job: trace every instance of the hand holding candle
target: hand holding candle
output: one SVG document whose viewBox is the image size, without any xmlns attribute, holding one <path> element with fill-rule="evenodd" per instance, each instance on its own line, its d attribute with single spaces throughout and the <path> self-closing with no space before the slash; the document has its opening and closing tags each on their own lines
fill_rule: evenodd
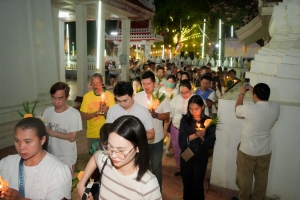
<svg viewBox="0 0 300 200">
<path fill-rule="evenodd" d="M 200 129 L 200 124 L 198 121 L 196 124 L 196 134 L 200 139 L 204 141 L 205 131 L 205 129 L 201 128 Z"/>
<path fill-rule="evenodd" d="M 5 180 L 4 181 L 0 175 L 0 190 L 4 187 L 9 187 L 9 183 Z"/>
<path fill-rule="evenodd" d="M 108 110 L 108 107 L 106 101 L 106 97 L 104 92 L 103 91 L 101 97 L 100 101 L 100 105 L 99 110 L 100 114 L 106 114 Z"/>
</svg>

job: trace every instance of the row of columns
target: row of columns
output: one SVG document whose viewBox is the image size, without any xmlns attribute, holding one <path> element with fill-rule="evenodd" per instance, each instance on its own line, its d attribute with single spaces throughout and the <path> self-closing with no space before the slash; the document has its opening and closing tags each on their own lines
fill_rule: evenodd
<svg viewBox="0 0 300 200">
<path fill-rule="evenodd" d="M 87 7 L 84 5 L 75 5 L 76 29 L 76 40 L 77 46 L 76 50 L 77 64 L 77 96 L 82 97 L 87 91 L 87 46 Z M 59 8 L 52 8 L 52 14 L 56 48 L 56 56 L 57 60 L 58 72 L 59 81 L 65 82 L 65 64 L 64 41 L 64 23 L 58 17 Z M 104 75 L 105 71 L 104 63 L 105 37 L 105 22 L 100 11 L 100 16 L 98 16 L 97 25 L 97 66 L 97 71 L 103 75 Z M 118 52 L 122 54 L 126 54 L 129 59 L 130 53 L 130 19 L 122 19 L 122 42 L 119 46 Z M 127 81 L 129 76 L 129 60 L 127 64 L 123 64 L 122 67 L 121 79 Z M 101 9 L 101 6 L 97 7 Z M 101 38 L 98 38 L 100 34 Z M 151 44 L 150 47 L 151 50 Z"/>
</svg>

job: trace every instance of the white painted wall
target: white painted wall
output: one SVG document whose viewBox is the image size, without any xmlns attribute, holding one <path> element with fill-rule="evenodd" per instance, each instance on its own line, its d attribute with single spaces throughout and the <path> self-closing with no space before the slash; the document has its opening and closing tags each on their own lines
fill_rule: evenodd
<svg viewBox="0 0 300 200">
<path fill-rule="evenodd" d="M 300 199 L 299 189 L 300 183 L 300 155 L 299 157 L 300 147 L 299 143 L 300 139 L 300 133 L 299 135 L 300 125 L 299 121 L 300 115 L 300 105 L 289 105 L 280 104 L 280 116 L 272 130 L 272 155 L 269 174 L 269 178 L 267 192 L 267 196 L 285 200 L 296 199 Z M 234 110 L 236 99 L 232 98 L 238 94 L 235 91 L 235 95 L 232 94 L 229 100 L 220 100 L 218 114 L 220 115 L 221 123 L 217 128 L 216 135 L 217 139 L 215 144 L 211 178 L 211 184 L 217 186 L 235 190 L 239 190 L 238 189 L 235 183 L 236 171 L 236 164 L 237 146 L 240 141 L 240 138 L 242 126 L 242 120 L 236 118 Z M 246 94 L 246 103 L 252 103 L 251 94 Z"/>
<path fill-rule="evenodd" d="M 35 100 L 39 100 L 41 105 L 50 102 L 49 90 L 52 84 L 58 81 L 58 75 L 55 50 L 55 45 L 53 29 L 51 4 L 50 0 L 13 0 L 0 0 L 0 25 L 1 29 L 0 40 L 0 91 L 0 124 L 16 120 L 20 118 L 15 110 L 21 110 L 21 103 L 27 100 L 31 101 Z"/>
</svg>

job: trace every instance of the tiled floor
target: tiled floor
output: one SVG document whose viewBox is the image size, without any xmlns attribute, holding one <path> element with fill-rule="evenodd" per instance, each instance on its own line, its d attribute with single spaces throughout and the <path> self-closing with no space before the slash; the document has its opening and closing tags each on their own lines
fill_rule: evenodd
<svg viewBox="0 0 300 200">
<path fill-rule="evenodd" d="M 182 199 L 183 186 L 182 184 L 181 177 L 175 177 L 174 174 L 176 170 L 176 165 L 173 156 L 166 156 L 164 153 L 162 162 L 163 166 L 162 171 L 163 169 L 163 181 L 162 196 L 164 200 L 175 200 Z M 88 152 L 87 147 L 87 141 L 85 136 L 86 124 L 84 121 L 83 126 L 83 130 L 78 133 L 77 137 L 77 141 L 78 157 L 76 167 L 79 170 L 84 170 L 86 164 L 90 157 L 87 152 Z M 206 193 L 205 200 L 230 200 L 232 196 L 237 193 L 219 192 L 213 191 L 209 183 L 210 179 L 211 159 L 210 159 L 208 167 L 204 184 L 205 192 Z M 77 85 L 76 80 L 69 80 L 67 81 L 71 88 L 70 99 L 69 103 L 74 105 L 73 101 L 76 97 Z M 0 150 L 0 159 L 7 155 L 16 153 L 14 146 L 13 146 Z M 80 199 L 78 195 L 76 189 L 72 193 L 72 200 L 78 200 Z M 89 90 L 91 89 L 89 86 Z M 172 154 L 172 148 L 171 151 Z"/>
</svg>

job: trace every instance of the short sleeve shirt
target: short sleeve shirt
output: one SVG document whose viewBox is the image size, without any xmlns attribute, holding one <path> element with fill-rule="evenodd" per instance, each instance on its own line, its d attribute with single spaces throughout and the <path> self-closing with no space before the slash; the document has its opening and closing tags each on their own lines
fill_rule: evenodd
<svg viewBox="0 0 300 200">
<path fill-rule="evenodd" d="M 240 105 L 236 107 L 236 116 L 242 118 L 243 118 L 243 123 L 240 150 L 246 154 L 254 156 L 258 156 L 265 155 L 271 153 L 271 130 L 275 123 L 279 117 L 280 112 L 280 108 L 278 104 L 274 102 L 260 101 L 254 104 L 248 104 Z"/>
<path fill-rule="evenodd" d="M 143 107 L 139 104 L 135 102 L 134 103 L 134 104 L 130 111 L 128 112 L 124 109 L 118 104 L 117 104 L 108 110 L 107 116 L 106 123 L 112 123 L 118 118 L 121 116 L 126 115 L 131 115 L 136 117 L 140 119 L 144 126 L 146 130 L 147 131 L 152 129 L 153 127 L 152 117 L 150 113 L 147 109 Z"/>
<path fill-rule="evenodd" d="M 96 95 L 93 90 L 84 95 L 80 110 L 82 112 L 90 114 L 98 111 L 100 105 L 101 95 Z M 104 116 L 100 115 L 98 116 L 93 118 L 89 120 L 87 120 L 87 138 L 99 138 L 99 135 L 100 129 L 105 122 L 106 121 Z M 115 103 L 114 95 L 110 92 L 106 90 L 104 93 L 105 95 L 105 102 L 107 102 L 109 108 L 116 104 Z"/>
<path fill-rule="evenodd" d="M 164 136 L 163 129 L 163 121 L 155 118 L 153 118 L 153 124 L 155 132 L 155 136 L 154 140 L 149 140 L 148 142 L 149 144 L 154 143 L 156 143 L 162 140 Z M 147 95 L 145 91 L 143 91 L 138 93 L 134 96 L 135 101 L 145 108 L 148 109 L 148 101 L 151 105 L 152 101 L 152 96 L 150 100 L 147 97 Z M 168 113 L 171 111 L 169 98 L 165 98 L 159 105 L 155 111 L 157 113 Z"/>
</svg>

